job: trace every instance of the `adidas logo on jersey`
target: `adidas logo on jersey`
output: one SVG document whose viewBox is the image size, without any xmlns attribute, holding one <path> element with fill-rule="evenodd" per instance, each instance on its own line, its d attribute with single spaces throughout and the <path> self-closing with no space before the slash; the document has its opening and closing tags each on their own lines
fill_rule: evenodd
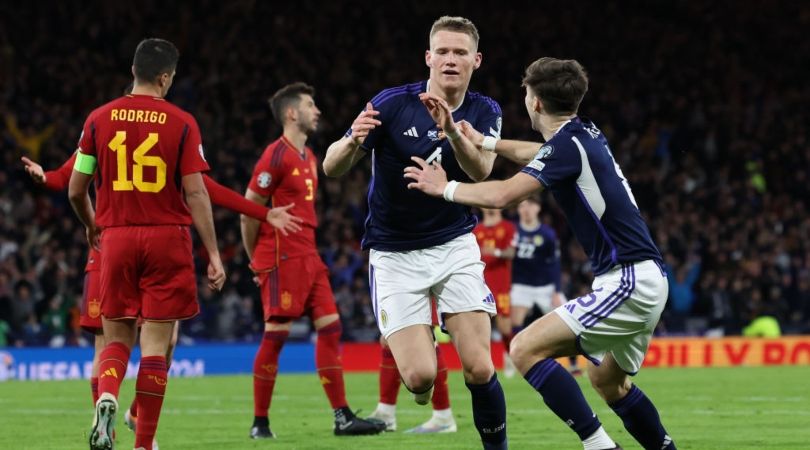
<svg viewBox="0 0 810 450">
<path fill-rule="evenodd" d="M 414 125 L 407 130 L 403 132 L 403 135 L 411 137 L 418 138 L 419 136 L 415 127 Z"/>
</svg>

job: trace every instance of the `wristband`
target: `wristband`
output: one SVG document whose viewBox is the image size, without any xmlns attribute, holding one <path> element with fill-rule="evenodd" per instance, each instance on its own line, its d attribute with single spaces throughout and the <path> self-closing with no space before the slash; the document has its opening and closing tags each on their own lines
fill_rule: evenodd
<svg viewBox="0 0 810 450">
<path fill-rule="evenodd" d="M 93 175 L 96 169 L 97 161 L 94 156 L 85 154 L 81 152 L 77 152 L 77 156 L 74 165 L 74 170 L 87 175 Z"/>
<path fill-rule="evenodd" d="M 495 257 L 499 258 L 502 257 L 502 253 L 501 249 L 496 248 L 493 253 Z"/>
<path fill-rule="evenodd" d="M 450 202 L 454 202 L 454 194 L 457 188 L 460 184 L 458 181 L 452 180 L 447 183 L 447 184 L 443 192 L 443 197 L 446 201 Z"/>
<path fill-rule="evenodd" d="M 457 130 L 445 130 L 445 134 L 451 141 L 455 141 L 459 139 L 460 139 L 461 135 L 460 134 Z"/>
<path fill-rule="evenodd" d="M 483 140 L 482 147 L 483 150 L 491 152 L 495 152 L 495 150 L 496 144 L 499 139 L 492 136 L 485 136 Z"/>
</svg>

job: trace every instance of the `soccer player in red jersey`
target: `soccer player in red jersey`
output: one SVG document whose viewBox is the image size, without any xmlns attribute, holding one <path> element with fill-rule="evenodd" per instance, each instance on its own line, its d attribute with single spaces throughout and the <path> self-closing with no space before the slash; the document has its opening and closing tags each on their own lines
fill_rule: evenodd
<svg viewBox="0 0 810 450">
<path fill-rule="evenodd" d="M 275 437 L 269 427 L 268 412 L 278 369 L 278 356 L 289 333 L 292 321 L 306 314 L 312 321 L 317 333 L 315 361 L 319 378 L 335 414 L 334 434 L 339 435 L 375 434 L 384 429 L 384 424 L 359 418 L 349 409 L 346 401 L 342 365 L 339 352 L 341 326 L 329 280 L 329 270 L 318 255 L 315 239 L 316 218 L 315 201 L 318 184 L 317 160 L 306 144 L 307 138 L 316 130 L 320 113 L 314 102 L 314 88 L 300 82 L 285 86 L 273 95 L 269 102 L 275 119 L 283 128 L 283 135 L 267 146 L 255 167 L 246 195 L 248 199 L 263 205 L 269 201 L 272 205 L 294 203 L 291 212 L 304 220 L 302 231 L 284 238 L 275 229 L 243 216 L 241 229 L 244 246 L 251 260 L 251 269 L 257 274 L 264 310 L 265 332 L 254 362 L 254 422 L 249 435 L 254 439 Z"/>
<path fill-rule="evenodd" d="M 97 249 L 103 246 L 100 280 L 102 322 L 106 345 L 99 358 L 99 395 L 89 440 L 91 450 L 112 450 L 114 422 L 118 406 L 117 399 L 137 330 L 136 319 L 143 318 L 140 342 L 142 355 L 136 384 L 139 418 L 134 447 L 151 450 L 167 383 L 166 355 L 176 321 L 192 317 L 199 312 L 189 225 L 193 222 L 209 257 L 207 272 L 210 288 L 220 290 L 225 280 L 225 274 L 217 247 L 209 197 L 200 172 L 208 171 L 196 119 L 163 99 L 173 81 L 179 54 L 174 44 L 161 39 L 145 39 L 136 48 L 132 68 L 134 83 L 132 94 L 112 101 L 93 111 L 85 122 L 68 190 L 71 204 L 86 228 L 88 243 Z M 90 201 L 88 190 L 95 177 L 97 214 Z"/>
<path fill-rule="evenodd" d="M 512 337 L 512 329 L 510 317 L 511 264 L 515 254 L 513 240 L 516 230 L 512 222 L 503 219 L 500 209 L 483 209 L 483 220 L 474 228 L 473 232 L 480 247 L 483 261 L 486 265 L 484 272 L 484 277 L 496 300 L 497 314 L 495 321 L 496 328 L 501 335 L 505 350 L 504 355 L 504 372 L 507 377 L 512 377 L 515 373 L 515 369 L 509 358 L 509 347 Z"/>
<path fill-rule="evenodd" d="M 85 277 L 82 302 L 80 306 L 80 326 L 86 331 L 94 335 L 94 354 L 92 367 L 91 384 L 92 401 L 94 405 L 98 399 L 98 357 L 106 344 L 102 333 L 101 310 L 101 298 L 99 294 L 100 274 L 99 276 L 100 253 L 91 246 L 85 268 Z M 298 223 L 302 220 L 286 212 L 293 205 L 288 205 L 270 209 L 247 200 L 239 194 L 221 185 L 207 175 L 203 175 L 203 179 L 213 204 L 230 209 L 235 212 L 265 221 L 280 230 L 283 235 L 301 230 Z M 76 158 L 76 152 L 57 169 L 45 172 L 40 165 L 26 157 L 21 158 L 26 171 L 36 183 L 42 184 L 48 189 L 54 191 L 66 191 Z M 173 350 L 177 340 L 179 327 L 175 326 L 171 342 L 166 355 L 167 369 L 171 364 Z M 136 403 L 134 399 L 126 421 L 134 430 L 137 420 Z M 130 94 L 131 88 L 126 90 L 126 94 Z"/>
</svg>

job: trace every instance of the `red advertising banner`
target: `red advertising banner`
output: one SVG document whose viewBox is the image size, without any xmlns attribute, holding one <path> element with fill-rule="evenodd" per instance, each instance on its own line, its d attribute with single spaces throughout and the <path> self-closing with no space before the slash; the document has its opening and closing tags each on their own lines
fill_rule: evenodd
<svg viewBox="0 0 810 450">
<path fill-rule="evenodd" d="M 779 338 L 746 338 L 738 337 L 716 338 L 656 338 L 652 340 L 644 362 L 644 367 L 716 367 L 794 365 L 810 365 L 810 336 L 791 336 Z M 377 343 L 345 343 L 343 347 L 343 355 L 344 369 L 352 371 L 377 371 L 380 363 L 380 349 Z M 440 344 L 443 355 L 450 369 L 460 369 L 460 362 L 452 344 Z M 503 361 L 503 348 L 499 342 L 493 342 L 492 347 L 493 360 L 497 368 L 501 369 Z M 580 356 L 580 366 L 585 367 L 586 360 Z M 560 358 L 560 364 L 567 365 L 567 358 Z"/>
</svg>

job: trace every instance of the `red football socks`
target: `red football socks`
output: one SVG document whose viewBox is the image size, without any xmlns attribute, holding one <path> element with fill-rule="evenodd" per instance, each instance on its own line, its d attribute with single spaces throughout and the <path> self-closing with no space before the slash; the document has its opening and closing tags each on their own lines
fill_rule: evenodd
<svg viewBox="0 0 810 450">
<path fill-rule="evenodd" d="M 124 344 L 120 342 L 111 342 L 105 346 L 99 357 L 99 369 L 98 394 L 109 393 L 118 398 L 121 383 L 125 377 L 130 354 L 130 349 Z"/>
<path fill-rule="evenodd" d="M 339 347 L 342 328 L 340 321 L 336 321 L 319 329 L 315 352 L 315 362 L 320 381 L 329 400 L 332 409 L 339 409 L 347 406 L 345 391 L 342 363 L 340 359 L 340 352 Z"/>
<path fill-rule="evenodd" d="M 90 382 L 93 404 L 95 406 L 99 396 L 98 381 L 99 383 L 98 377 L 91 377 Z"/>
<path fill-rule="evenodd" d="M 382 347 L 382 358 L 380 367 L 379 388 L 380 396 L 379 403 L 394 405 L 397 403 L 397 398 L 401 383 L 401 378 L 393 355 L 390 349 L 386 347 Z"/>
<path fill-rule="evenodd" d="M 439 347 L 436 345 L 437 369 L 437 375 L 434 384 L 434 391 L 432 397 L 432 405 L 434 410 L 444 410 L 450 408 L 449 390 L 447 381 L 448 379 L 448 371 L 447 366 Z"/>
<path fill-rule="evenodd" d="M 158 423 L 168 379 L 167 366 L 165 356 L 148 356 L 141 359 L 136 385 L 136 394 L 138 406 L 138 415 L 134 448 L 142 447 L 151 450 Z"/>
<path fill-rule="evenodd" d="M 254 360 L 253 374 L 254 396 L 254 417 L 267 417 L 271 402 L 272 394 L 278 370 L 278 361 L 281 350 L 290 332 L 285 330 L 283 331 L 265 331 L 263 338 Z"/>
</svg>

